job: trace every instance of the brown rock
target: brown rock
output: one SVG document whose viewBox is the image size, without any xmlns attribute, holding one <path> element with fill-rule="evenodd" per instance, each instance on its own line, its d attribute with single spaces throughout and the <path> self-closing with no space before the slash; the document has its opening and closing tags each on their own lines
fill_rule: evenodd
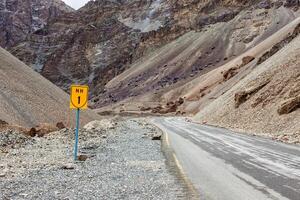
<svg viewBox="0 0 300 200">
<path fill-rule="evenodd" d="M 175 103 L 171 101 L 172 102 L 167 102 L 166 106 L 167 104 L 167 107 L 170 107 L 174 105 Z"/>
<path fill-rule="evenodd" d="M 32 137 L 39 136 L 37 137 L 42 137 L 47 134 L 51 132 L 57 131 L 59 130 L 58 128 L 53 126 L 49 124 L 41 124 L 35 127 L 33 127 L 28 131 L 24 133 Z"/>
<path fill-rule="evenodd" d="M 63 122 L 58 122 L 56 125 L 56 127 L 60 130 L 66 128 Z"/>
<path fill-rule="evenodd" d="M 42 137 L 46 135 L 47 134 L 51 133 L 52 132 L 58 131 L 59 130 L 55 127 L 38 127 L 37 131 L 37 135 L 38 137 Z"/>
<path fill-rule="evenodd" d="M 300 96 L 296 96 L 298 97 L 292 98 L 283 103 L 282 104 L 278 109 L 277 111 L 279 115 L 288 114 L 294 111 L 299 108 L 300 108 Z"/>
<path fill-rule="evenodd" d="M 238 73 L 238 71 L 237 73 L 238 68 L 234 67 L 227 70 L 228 71 L 223 72 L 223 81 L 226 81 L 230 79 Z"/>
<path fill-rule="evenodd" d="M 37 131 L 34 127 L 30 129 L 27 133 L 27 135 L 32 136 L 30 137 L 35 137 L 37 133 Z"/>
<path fill-rule="evenodd" d="M 170 105 L 164 108 L 161 108 L 159 111 L 158 109 L 158 113 L 162 114 L 173 113 L 177 111 L 177 105 L 175 104 L 171 105 Z"/>
<path fill-rule="evenodd" d="M 79 160 L 77 161 L 85 161 L 89 158 L 88 157 L 87 155 L 79 155 L 77 159 Z"/>
<path fill-rule="evenodd" d="M 183 104 L 184 103 L 184 99 L 181 97 L 174 103 L 178 106 L 179 106 Z"/>
<path fill-rule="evenodd" d="M 290 42 L 300 34 L 300 24 L 298 24 L 296 28 L 294 30 L 292 34 L 288 36 L 284 39 L 278 43 L 274 45 L 271 49 L 262 55 L 259 59 L 257 63 L 258 65 L 264 62 L 279 51 L 281 49 L 288 43 Z"/>
<path fill-rule="evenodd" d="M 164 108 L 160 105 L 151 109 L 153 110 L 150 112 L 154 113 L 158 113 Z"/>
<path fill-rule="evenodd" d="M 165 111 L 168 113 L 172 113 L 177 111 L 177 107 L 179 107 L 175 104 L 171 106 Z"/>
<path fill-rule="evenodd" d="M 3 125 L 8 125 L 8 123 L 6 121 L 0 120 L 0 126 Z"/>
<path fill-rule="evenodd" d="M 256 58 L 252 56 L 245 56 L 247 57 L 243 57 L 242 62 L 242 66 L 244 66 L 248 64 L 254 60 Z"/>
<path fill-rule="evenodd" d="M 251 87 L 248 89 L 244 91 L 237 92 L 235 95 L 235 108 L 238 108 L 242 103 L 246 102 L 249 98 L 260 90 L 264 87 L 270 82 L 269 80 L 265 80 L 264 82 L 258 84 L 258 85 Z"/>
</svg>

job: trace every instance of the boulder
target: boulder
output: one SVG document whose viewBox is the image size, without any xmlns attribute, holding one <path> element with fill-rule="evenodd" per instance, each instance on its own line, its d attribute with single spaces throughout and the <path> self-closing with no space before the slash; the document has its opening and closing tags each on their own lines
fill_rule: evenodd
<svg viewBox="0 0 300 200">
<path fill-rule="evenodd" d="M 77 161 L 85 161 L 89 158 L 88 157 L 87 155 L 79 155 L 77 159 L 79 160 Z"/>
<path fill-rule="evenodd" d="M 41 124 L 35 127 L 30 128 L 29 130 L 25 131 L 25 134 L 31 136 L 31 137 L 35 137 L 36 136 L 41 137 L 45 136 L 45 135 L 50 133 L 53 132 L 60 130 L 60 129 L 57 128 L 57 127 L 50 124 L 49 124 L 43 123 L 45 124 Z"/>
<path fill-rule="evenodd" d="M 115 123 L 111 122 L 113 121 L 108 119 L 104 119 L 102 120 L 98 120 L 92 121 L 85 125 L 84 128 L 85 129 L 88 131 L 94 131 L 92 130 L 100 131 L 114 128 L 115 127 Z"/>
<path fill-rule="evenodd" d="M 66 163 L 68 164 L 64 164 L 61 168 L 67 170 L 71 170 L 75 169 L 75 168 L 74 164 L 70 163 Z"/>
<path fill-rule="evenodd" d="M 58 122 L 56 125 L 56 127 L 60 130 L 66 128 L 63 122 Z"/>
<path fill-rule="evenodd" d="M 37 131 L 34 127 L 30 129 L 26 134 L 30 136 L 31 137 L 35 137 L 37 133 Z"/>
<path fill-rule="evenodd" d="M 152 137 L 152 140 L 161 140 L 161 135 L 156 135 Z"/>
<path fill-rule="evenodd" d="M 234 97 L 235 104 L 235 108 L 237 108 L 243 103 L 247 101 L 251 96 L 255 94 L 264 87 L 271 81 L 269 80 L 265 80 L 265 81 L 258 84 L 247 89 L 243 91 L 237 92 Z"/>
<path fill-rule="evenodd" d="M 288 114 L 294 111 L 299 108 L 300 108 L 300 96 L 296 96 L 298 97 L 291 98 L 286 101 L 280 105 L 280 106 L 277 111 L 279 115 Z"/>
<path fill-rule="evenodd" d="M 158 113 L 164 108 L 160 105 L 151 109 L 153 110 L 150 112 L 154 113 Z"/>
<path fill-rule="evenodd" d="M 235 67 L 228 69 L 227 71 L 223 72 L 223 81 L 226 81 L 230 79 L 238 73 L 237 70 L 239 70 Z"/>
<path fill-rule="evenodd" d="M 175 103 L 175 105 L 179 106 L 183 104 L 184 102 L 184 100 L 181 96 Z"/>
<path fill-rule="evenodd" d="M 48 124 L 44 123 L 46 124 L 41 124 L 35 127 L 36 133 L 36 134 L 38 137 L 42 137 L 49 133 L 54 132 L 60 130 L 57 127 L 50 124 Z"/>
<path fill-rule="evenodd" d="M 252 56 L 245 56 L 247 57 L 243 57 L 242 62 L 242 66 L 244 66 L 248 64 L 254 60 L 256 58 Z"/>
<path fill-rule="evenodd" d="M 7 122 L 0 119 L 0 126 L 7 125 L 9 124 Z"/>
</svg>

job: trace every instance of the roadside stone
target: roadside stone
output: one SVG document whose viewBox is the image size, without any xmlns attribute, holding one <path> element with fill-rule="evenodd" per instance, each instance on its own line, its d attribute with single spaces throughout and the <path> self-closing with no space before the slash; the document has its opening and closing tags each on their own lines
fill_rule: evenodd
<svg viewBox="0 0 300 200">
<path fill-rule="evenodd" d="M 37 131 L 34 127 L 30 129 L 27 133 L 30 137 L 35 137 L 37 133 Z"/>
<path fill-rule="evenodd" d="M 56 125 L 56 127 L 60 130 L 64 129 L 65 128 L 66 128 L 63 122 L 58 122 Z"/>
<path fill-rule="evenodd" d="M 87 155 L 79 155 L 77 159 L 79 160 L 77 161 L 85 161 L 89 158 L 88 157 Z"/>
<path fill-rule="evenodd" d="M 280 106 L 277 111 L 279 115 L 289 114 L 290 113 L 294 111 L 299 108 L 300 108 L 300 94 L 299 96 L 292 98 L 289 99 L 280 105 Z"/>
<path fill-rule="evenodd" d="M 7 122 L 0 119 L 0 125 L 8 125 L 8 123 Z"/>
<path fill-rule="evenodd" d="M 68 170 L 72 170 L 76 168 L 75 167 L 72 163 L 66 163 L 68 164 L 64 164 L 62 167 L 62 169 Z"/>
<path fill-rule="evenodd" d="M 152 139 L 153 140 L 161 140 L 161 135 L 155 135 L 157 136 L 153 136 Z"/>
</svg>

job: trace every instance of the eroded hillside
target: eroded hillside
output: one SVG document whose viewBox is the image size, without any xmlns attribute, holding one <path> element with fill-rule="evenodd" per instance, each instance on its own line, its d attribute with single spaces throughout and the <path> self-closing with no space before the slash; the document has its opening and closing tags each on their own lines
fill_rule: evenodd
<svg viewBox="0 0 300 200">
<path fill-rule="evenodd" d="M 243 81 L 250 74 L 259 69 L 267 62 L 273 62 L 276 54 L 288 44 L 297 40 L 299 19 L 299 1 L 281 0 L 229 1 L 219 1 L 215 0 L 203 1 L 198 0 L 184 1 L 165 0 L 143 1 L 138 0 L 130 1 L 102 1 L 98 0 L 90 2 L 78 11 L 66 11 L 59 13 L 59 17 L 47 18 L 47 22 L 34 31 L 28 32 L 26 38 L 12 46 L 8 49 L 15 55 L 45 77 L 67 92 L 71 83 L 88 84 L 91 89 L 91 100 L 90 105 L 94 108 L 99 108 L 98 112 L 112 112 L 117 113 L 126 112 L 197 115 L 203 122 L 209 121 L 215 124 L 221 119 L 227 121 L 219 123 L 231 125 L 230 113 L 224 118 L 218 118 L 215 109 L 211 117 L 207 114 L 207 119 L 200 117 L 202 113 L 206 113 L 231 90 Z M 238 116 L 237 112 L 255 95 L 270 83 L 264 82 L 257 88 L 234 92 L 236 101 L 243 101 L 241 105 L 231 105 L 232 112 Z M 285 119 L 279 114 L 287 110 L 291 112 L 298 108 L 298 96 L 293 99 L 282 97 L 274 99 L 278 120 L 284 123 Z M 297 68 L 289 68 L 288 72 L 295 75 Z M 286 72 L 286 80 L 293 79 Z M 296 105 L 290 108 L 289 101 Z M 255 105 L 249 113 L 255 112 Z M 273 129 L 265 126 L 267 132 Z M 262 103 L 256 103 L 259 108 Z M 241 127 L 246 123 L 241 121 Z M 269 70 L 276 71 L 275 67 Z M 226 100 L 235 101 L 231 98 Z"/>
<path fill-rule="evenodd" d="M 211 124 L 244 131 L 260 134 L 264 134 L 291 142 L 300 142 L 299 133 L 300 128 L 298 123 L 300 115 L 300 103 L 299 98 L 300 92 L 299 88 L 300 84 L 300 62 L 299 57 L 300 37 L 296 37 L 293 41 L 263 63 L 254 69 L 228 91 L 203 109 L 196 115 L 196 119 Z"/>
<path fill-rule="evenodd" d="M 295 20 L 298 14 L 292 10 L 283 6 L 275 7 L 268 7 L 264 4 L 259 3 L 255 6 L 246 7 L 231 20 L 227 22 L 221 22 L 207 26 L 199 31 L 189 31 L 175 40 L 136 61 L 129 69 L 109 82 L 106 86 L 107 92 L 100 99 L 101 105 L 109 104 L 109 99 L 116 101 L 122 101 L 114 107 L 125 111 L 127 106 L 131 110 L 139 110 L 139 107 L 148 107 L 152 104 L 165 104 L 169 102 L 174 101 L 181 97 L 186 97 L 186 102 L 182 107 L 181 111 L 194 114 L 198 112 L 203 106 L 217 98 L 220 94 L 213 95 L 212 90 L 216 87 L 223 87 L 222 82 L 227 82 L 225 85 L 229 89 L 235 82 L 229 79 L 240 71 L 250 71 L 254 61 L 291 33 L 297 25 L 299 20 Z M 228 80 L 232 84 L 227 84 Z M 112 108 L 108 106 L 108 110 Z"/>
<path fill-rule="evenodd" d="M 69 110 L 69 96 L 62 90 L 31 69 L 23 63 L 2 48 L 0 48 L 0 117 L 1 115 L 0 124 L 0 129 L 3 124 L 7 124 L 28 127 L 33 127 L 45 123 L 54 124 L 62 122 L 67 126 L 74 125 L 74 112 Z M 97 119 L 98 116 L 91 111 L 83 112 L 82 119 L 82 123 L 86 123 L 94 119 Z"/>
<path fill-rule="evenodd" d="M 104 86 L 108 82 L 138 61 L 141 57 L 150 55 L 154 51 L 171 42 L 192 30 L 196 31 L 201 35 L 205 30 L 209 31 L 212 24 L 231 21 L 239 13 L 249 8 L 256 10 L 281 7 L 282 4 L 267 2 L 263 3 L 239 1 L 180 1 L 166 0 L 144 1 L 137 0 L 133 1 L 92 1 L 78 11 L 65 13 L 56 18 L 48 20 L 45 26 L 28 35 L 28 39 L 13 46 L 10 51 L 20 59 L 57 85 L 66 90 L 72 82 L 89 84 L 92 89 L 92 94 L 97 108 L 141 93 L 136 93 L 134 88 L 130 88 L 127 96 L 116 94 L 118 89 L 107 91 Z M 191 72 L 200 71 L 199 64 L 204 68 L 217 65 L 213 61 L 223 59 L 221 41 L 217 41 L 221 34 L 215 39 L 209 41 L 213 43 L 205 48 L 211 59 L 193 60 L 194 67 L 190 66 L 186 69 L 174 72 L 175 82 L 190 76 Z M 239 33 L 244 35 L 242 39 L 249 44 L 257 35 L 261 34 L 262 30 L 252 35 L 247 35 L 246 31 Z M 170 75 L 160 77 L 161 82 L 153 84 L 154 89 L 158 89 L 167 82 L 173 84 L 168 80 Z M 228 59 L 246 47 L 238 43 L 228 55 Z M 217 52 L 221 52 L 220 58 L 213 59 Z M 287 21 L 279 22 L 278 27 L 283 26 Z M 264 18 L 266 14 L 260 13 L 261 17 L 257 19 Z M 152 70 L 154 74 L 159 73 L 158 69 Z M 196 40 L 197 34 L 189 41 Z M 261 24 L 261 29 L 265 28 L 266 24 Z M 229 37 L 231 33 L 225 33 Z M 168 58 L 173 59 L 175 55 Z"/>
</svg>

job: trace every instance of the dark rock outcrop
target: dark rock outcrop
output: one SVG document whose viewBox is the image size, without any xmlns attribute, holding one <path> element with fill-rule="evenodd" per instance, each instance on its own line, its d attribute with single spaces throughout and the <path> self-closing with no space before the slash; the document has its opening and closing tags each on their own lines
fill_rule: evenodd
<svg viewBox="0 0 300 200">
<path fill-rule="evenodd" d="M 282 104 L 278 109 L 278 111 L 277 109 L 279 115 L 288 114 L 294 111 L 299 108 L 300 108 L 300 96 L 299 96 L 289 99 L 283 103 Z"/>
<path fill-rule="evenodd" d="M 23 41 L 28 40 L 27 36 L 32 33 L 41 31 L 48 23 L 50 21 L 60 16 L 72 11 L 74 10 L 59 0 L 0 0 L 0 46 L 10 49 L 9 48 L 14 46 Z"/>
<path fill-rule="evenodd" d="M 235 108 L 238 108 L 242 103 L 246 102 L 249 98 L 255 94 L 267 85 L 267 84 L 271 81 L 267 80 L 263 82 L 251 87 L 246 90 L 242 91 L 236 93 L 234 98 L 235 102 Z"/>
</svg>

